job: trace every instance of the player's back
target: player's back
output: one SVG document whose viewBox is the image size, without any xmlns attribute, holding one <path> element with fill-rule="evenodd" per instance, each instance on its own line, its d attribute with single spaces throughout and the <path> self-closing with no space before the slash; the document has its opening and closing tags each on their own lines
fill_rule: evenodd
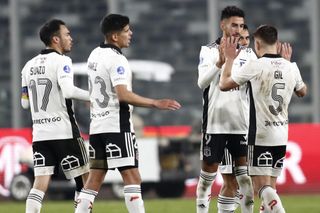
<svg viewBox="0 0 320 213">
<path fill-rule="evenodd" d="M 251 68 L 256 69 L 259 74 L 254 78 L 250 80 L 252 87 L 253 102 L 255 107 L 256 115 L 256 124 L 257 128 L 256 139 L 256 143 L 260 145 L 264 145 L 268 146 L 273 145 L 282 145 L 286 144 L 288 135 L 288 107 L 294 90 L 297 84 L 298 75 L 294 64 L 282 58 L 278 55 L 267 55 L 252 63 Z"/>
<path fill-rule="evenodd" d="M 121 50 L 113 46 L 103 44 L 94 49 L 89 56 L 87 64 L 88 70 L 90 98 L 91 105 L 90 106 L 90 115 L 91 119 L 90 128 L 90 134 L 94 134 L 110 132 L 121 132 L 125 131 L 129 132 L 133 132 L 131 118 L 132 106 L 124 103 L 120 103 L 114 88 L 117 85 L 121 84 L 126 85 L 128 90 L 132 90 L 131 82 L 132 74 L 127 59 L 122 55 Z"/>
<path fill-rule="evenodd" d="M 73 116 L 72 105 L 72 101 L 64 98 L 58 81 L 69 76 L 71 72 L 71 60 L 69 57 L 61 55 L 54 51 L 46 49 L 42 51 L 39 55 L 28 61 L 22 71 L 22 77 L 28 87 L 28 92 L 30 104 L 33 126 L 33 141 L 49 140 L 73 138 L 79 136 L 79 131 Z"/>
</svg>

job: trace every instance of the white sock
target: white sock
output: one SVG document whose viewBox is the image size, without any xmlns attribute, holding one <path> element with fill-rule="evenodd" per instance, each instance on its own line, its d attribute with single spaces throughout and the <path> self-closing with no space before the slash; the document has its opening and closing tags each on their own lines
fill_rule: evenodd
<svg viewBox="0 0 320 213">
<path fill-rule="evenodd" d="M 241 201 L 242 202 L 243 201 L 242 197 L 243 199 L 243 194 L 241 193 L 239 189 L 238 188 L 236 193 L 235 200 L 235 205 L 234 209 L 236 210 L 238 207 L 242 205 Z"/>
<path fill-rule="evenodd" d="M 272 213 L 265 208 L 265 205 L 262 200 L 259 210 L 259 213 Z"/>
<path fill-rule="evenodd" d="M 95 198 L 98 194 L 99 193 L 93 190 L 87 189 L 82 189 L 78 197 L 77 201 L 77 205 L 75 213 L 90 213 L 93 207 L 93 205 Z"/>
<path fill-rule="evenodd" d="M 74 198 L 74 208 L 76 211 L 77 205 L 77 203 L 78 197 L 80 193 L 81 192 L 75 191 Z"/>
<path fill-rule="evenodd" d="M 32 188 L 30 191 L 26 201 L 26 213 L 40 213 L 40 212 L 42 205 L 42 201 L 45 193 L 43 191 L 36 189 Z"/>
<path fill-rule="evenodd" d="M 219 194 L 218 196 L 217 205 L 218 209 L 218 213 L 233 213 L 235 210 L 235 197 L 226 197 L 222 195 Z"/>
<path fill-rule="evenodd" d="M 253 211 L 253 206 L 254 192 L 252 182 L 250 177 L 248 176 L 247 171 L 247 166 L 237 166 L 239 167 L 235 167 L 235 173 L 237 182 L 239 186 L 240 190 L 243 194 L 243 201 L 241 207 L 241 212 L 244 213 L 252 213 Z"/>
<path fill-rule="evenodd" d="M 259 196 L 263 201 L 265 210 L 268 212 L 270 211 L 272 213 L 285 213 L 285 211 L 282 205 L 280 198 L 276 192 L 271 186 L 266 185 L 262 187 L 261 187 L 259 191 Z"/>
<path fill-rule="evenodd" d="M 141 186 L 139 185 L 127 185 L 125 186 L 124 187 L 124 193 L 126 206 L 128 210 L 129 213 L 145 213 L 144 204 L 141 193 Z"/>
<path fill-rule="evenodd" d="M 197 213 L 208 213 L 209 209 L 209 206 L 211 198 L 211 188 L 216 176 L 216 172 L 214 173 L 204 172 L 206 171 L 201 170 L 198 182 L 196 194 L 197 197 L 196 202 Z"/>
</svg>

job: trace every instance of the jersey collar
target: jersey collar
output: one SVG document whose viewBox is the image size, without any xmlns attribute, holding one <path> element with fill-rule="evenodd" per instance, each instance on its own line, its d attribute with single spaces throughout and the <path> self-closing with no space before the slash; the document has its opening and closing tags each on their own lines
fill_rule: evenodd
<svg viewBox="0 0 320 213">
<path fill-rule="evenodd" d="M 122 52 L 120 48 L 112 44 L 108 44 L 102 43 L 100 45 L 101 48 L 111 48 L 115 50 L 119 53 L 122 54 Z"/>
<path fill-rule="evenodd" d="M 279 54 L 273 54 L 267 53 L 265 54 L 261 57 L 274 58 L 279 58 L 283 57 Z"/>
<path fill-rule="evenodd" d="M 62 55 L 60 53 L 53 49 L 45 49 L 41 50 L 40 54 L 47 54 L 55 52 L 56 53 L 60 55 Z"/>
</svg>

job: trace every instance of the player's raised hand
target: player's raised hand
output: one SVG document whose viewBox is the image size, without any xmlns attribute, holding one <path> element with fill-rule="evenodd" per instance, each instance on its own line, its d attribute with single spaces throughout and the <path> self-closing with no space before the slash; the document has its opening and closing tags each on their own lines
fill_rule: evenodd
<svg viewBox="0 0 320 213">
<path fill-rule="evenodd" d="M 234 60 L 239 54 L 241 50 L 240 47 L 237 51 L 238 39 L 238 38 L 231 36 L 233 37 L 227 37 L 225 41 L 224 50 L 224 55 L 226 59 L 230 59 Z"/>
<path fill-rule="evenodd" d="M 221 68 L 224 63 L 225 63 L 224 48 L 225 42 L 225 38 L 221 38 L 219 48 L 218 47 L 219 53 L 219 59 L 216 64 L 217 67 Z"/>
<path fill-rule="evenodd" d="M 291 60 L 292 52 L 292 48 L 290 44 L 291 43 L 289 43 L 283 42 L 285 43 L 280 43 L 278 46 L 278 53 L 284 58 L 289 61 Z M 279 45 L 280 47 L 280 52 L 279 49 Z"/>
<path fill-rule="evenodd" d="M 159 100 L 155 100 L 154 105 L 156 108 L 166 110 L 175 110 L 180 109 L 181 105 L 176 101 L 171 99 L 157 99 Z"/>
</svg>

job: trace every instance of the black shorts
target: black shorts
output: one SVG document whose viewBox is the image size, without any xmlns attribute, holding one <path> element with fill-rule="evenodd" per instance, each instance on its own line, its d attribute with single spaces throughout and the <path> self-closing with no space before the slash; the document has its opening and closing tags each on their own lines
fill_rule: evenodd
<svg viewBox="0 0 320 213">
<path fill-rule="evenodd" d="M 269 176 L 276 177 L 280 176 L 282 170 L 286 152 L 286 145 L 280 146 L 261 146 L 249 145 L 248 148 L 248 164 L 249 162 L 248 171 L 249 175 L 264 175 Z"/>
<path fill-rule="evenodd" d="M 215 163 L 219 163 L 221 162 L 224 155 L 225 150 L 223 149 L 227 148 L 230 154 L 232 155 L 233 159 L 239 158 L 247 155 L 247 141 L 244 134 L 240 134 L 203 134 L 203 137 L 201 142 L 201 146 L 200 159 L 204 161 L 209 164 Z"/>
<path fill-rule="evenodd" d="M 95 169 L 113 169 L 117 168 L 120 170 L 124 168 L 131 167 L 138 168 L 138 145 L 135 139 L 135 134 L 130 132 L 123 132 L 121 133 L 105 133 L 90 135 L 89 141 L 90 141 L 89 151 L 90 157 L 90 168 Z"/>
<path fill-rule="evenodd" d="M 66 177 L 66 178 L 70 179 L 81 175 L 89 171 L 89 162 L 88 153 L 82 138 L 77 138 L 75 139 L 56 140 L 44 141 L 37 141 L 32 144 L 33 152 L 34 170 L 35 176 L 47 175 L 51 175 L 58 171 L 57 168 L 60 165 Z"/>
</svg>

